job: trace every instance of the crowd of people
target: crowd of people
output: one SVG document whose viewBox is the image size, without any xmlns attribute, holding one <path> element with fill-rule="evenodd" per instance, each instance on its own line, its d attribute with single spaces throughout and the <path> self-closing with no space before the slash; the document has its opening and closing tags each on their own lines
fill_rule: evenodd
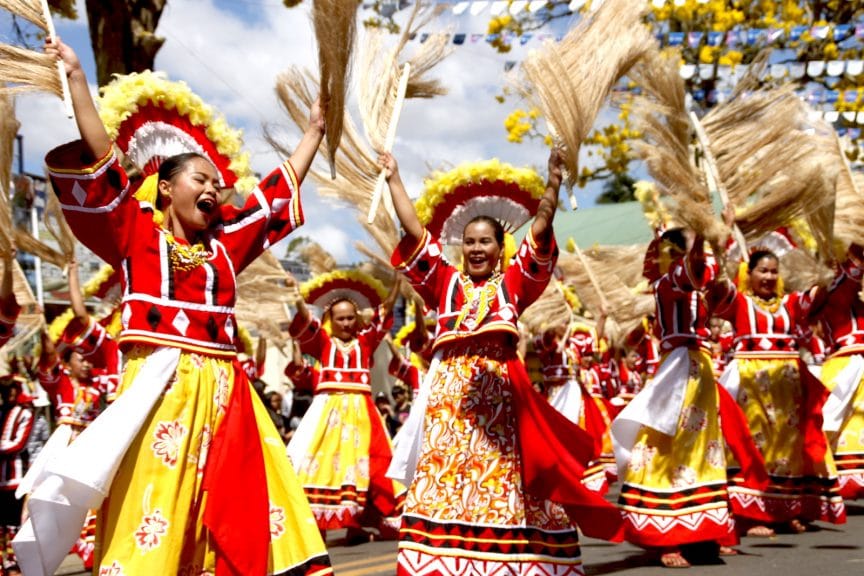
<svg viewBox="0 0 864 576">
<path fill-rule="evenodd" d="M 830 283 L 785 293 L 775 251 L 750 249 L 739 274 L 693 230 L 673 225 L 660 229 L 646 251 L 643 272 L 657 306 L 636 327 L 613 339 L 605 333 L 610 310 L 598 309 L 589 321 L 571 314 L 529 331 L 518 319 L 554 282 L 559 251 L 553 228 L 564 164 L 558 148 L 549 155 L 546 178 L 505 167 L 461 167 L 439 177 L 463 206 L 503 194 L 526 207 L 517 215 L 475 214 L 438 199 L 439 219 L 420 213 L 405 188 L 396 159 L 387 152 L 378 158 L 404 235 L 392 254 L 390 287 L 359 273 L 335 272 L 301 285 L 289 276 L 283 289 L 294 297 L 285 391 L 263 384 L 265 356 L 244 345 L 234 312 L 237 275 L 266 249 L 304 224 L 300 187 L 326 131 L 321 105 L 313 105 L 306 130 L 291 157 L 262 180 L 240 208 L 220 202 L 220 191 L 231 178 L 228 166 L 197 150 L 148 158 L 141 181 L 127 173 L 99 116 L 77 57 L 60 41 L 49 38 L 45 49 L 65 66 L 81 139 L 54 149 L 46 159 L 53 188 L 76 239 L 120 273 L 122 330 L 115 335 L 86 309 L 74 261 L 68 266 L 71 312 L 41 335 L 37 355 L 15 357 L 0 387 L 0 523 L 4 574 L 51 574 L 72 549 L 95 574 L 210 574 L 326 574 L 332 572 L 326 546 L 329 531 L 345 528 L 349 542 L 398 539 L 398 574 L 584 573 L 579 534 L 654 550 L 663 567 L 686 568 L 696 555 L 734 555 L 740 538 L 804 532 L 812 522 L 845 523 L 845 501 L 864 498 L 864 304 L 861 297 L 864 249 L 853 242 Z M 8 250 L 0 286 L 0 345 L 12 337 L 19 310 L 12 285 L 15 251 Z M 409 290 L 416 297 L 412 322 L 397 338 L 392 329 L 394 305 Z M 388 382 L 373 382 L 375 351 L 389 349 Z M 509 233 L 527 223 L 522 243 L 510 245 Z M 604 497 L 613 483 L 619 483 L 617 503 Z M 455 236 L 460 252 L 445 255 Z"/>
</svg>

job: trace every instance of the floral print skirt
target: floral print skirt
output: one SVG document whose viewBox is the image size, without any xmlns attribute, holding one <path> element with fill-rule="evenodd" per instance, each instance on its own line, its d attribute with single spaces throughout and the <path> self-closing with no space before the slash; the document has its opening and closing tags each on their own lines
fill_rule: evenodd
<svg viewBox="0 0 864 576">
<path fill-rule="evenodd" d="M 192 353 L 181 353 L 176 373 L 126 454 L 100 512 L 95 547 L 97 574 L 115 576 L 152 573 L 156 566 L 160 573 L 197 576 L 215 574 L 216 558 L 213 538 L 203 524 L 206 494 L 201 487 L 211 439 L 223 419 L 235 380 L 234 366 L 231 361 Z M 313 516 L 285 452 L 284 446 L 263 405 L 253 393 L 253 407 L 262 445 L 270 510 L 269 574 L 327 574 L 333 572 Z M 137 347 L 128 355 L 119 394 L 129 387 L 149 353 L 147 347 Z M 249 385 L 244 377 L 237 381 Z"/>
<path fill-rule="evenodd" d="M 414 477 L 407 495 L 400 534 L 397 574 L 545 574 L 568 575 L 583 573 L 577 532 L 561 507 L 548 501 L 541 501 L 525 493 L 518 445 L 512 392 L 506 364 L 482 354 L 465 354 L 442 358 L 431 383 L 426 411 L 421 451 Z"/>
<path fill-rule="evenodd" d="M 836 467 L 830 450 L 825 451 L 824 460 L 814 461 L 806 455 L 803 422 L 806 401 L 799 359 L 788 358 L 738 358 L 736 362 L 740 377 L 737 401 L 745 415 L 754 441 L 764 459 L 770 482 L 764 491 L 746 492 L 751 505 L 758 505 L 772 522 L 779 523 L 798 518 L 813 521 L 817 520 L 838 523 L 845 523 L 845 510 L 840 493 Z"/>
<path fill-rule="evenodd" d="M 672 437 L 646 426 L 641 427 L 631 452 L 631 458 L 626 468 L 618 471 L 622 482 L 619 504 L 626 522 L 626 540 L 642 547 L 671 547 L 702 541 L 716 541 L 724 544 L 733 543 L 735 538 L 729 506 L 723 436 L 720 429 L 718 390 L 714 381 L 710 357 L 703 351 L 692 349 L 689 353 L 689 377 L 681 385 L 686 387 L 677 430 Z"/>
<path fill-rule="evenodd" d="M 854 384 L 854 392 L 845 411 L 845 415 L 838 431 L 829 435 L 829 439 L 838 470 L 840 487 L 842 497 L 847 500 L 864 499 L 864 379 Z M 838 384 L 837 380 L 850 362 L 851 356 L 835 356 L 828 359 L 823 366 L 821 375 L 823 383 L 832 391 Z"/>
</svg>

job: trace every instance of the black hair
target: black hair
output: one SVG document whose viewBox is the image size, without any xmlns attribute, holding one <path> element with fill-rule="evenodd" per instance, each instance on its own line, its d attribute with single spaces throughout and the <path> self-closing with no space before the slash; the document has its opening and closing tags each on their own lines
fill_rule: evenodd
<svg viewBox="0 0 864 576">
<path fill-rule="evenodd" d="M 207 159 L 205 156 L 195 152 L 186 152 L 168 157 L 160 163 L 158 174 L 158 181 L 166 180 L 170 181 L 185 169 L 188 162 L 196 158 Z M 163 208 L 162 203 L 162 195 L 157 193 L 155 202 L 156 208 L 160 210 Z"/>
<path fill-rule="evenodd" d="M 753 251 L 749 258 L 748 265 L 748 272 L 752 272 L 757 266 L 760 261 L 765 258 L 773 259 L 776 262 L 780 262 L 778 257 L 772 250 L 761 248 Z"/>
<path fill-rule="evenodd" d="M 196 158 L 207 160 L 205 156 L 195 152 L 188 152 L 171 156 L 162 161 L 159 168 L 158 175 L 159 181 L 165 180 L 170 181 L 185 168 L 188 162 Z"/>
<path fill-rule="evenodd" d="M 479 215 L 474 217 L 468 222 L 463 230 L 463 236 L 465 229 L 472 224 L 479 222 L 485 222 L 492 226 L 494 237 L 499 246 L 503 246 L 505 230 L 501 222 L 494 218 L 484 215 Z"/>
<path fill-rule="evenodd" d="M 675 229 L 671 229 L 664 232 L 661 237 L 662 239 L 670 242 L 683 251 L 686 251 L 686 238 L 682 228 L 676 228 Z"/>
<path fill-rule="evenodd" d="M 75 350 L 73 346 L 66 346 L 62 348 L 60 353 L 60 357 L 63 363 L 67 365 L 70 363 L 72 355 Z"/>
</svg>

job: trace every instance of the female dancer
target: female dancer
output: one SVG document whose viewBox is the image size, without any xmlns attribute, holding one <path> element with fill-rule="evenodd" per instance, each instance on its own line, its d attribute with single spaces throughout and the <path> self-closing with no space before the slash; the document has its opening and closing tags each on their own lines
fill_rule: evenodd
<svg viewBox="0 0 864 576">
<path fill-rule="evenodd" d="M 799 354 L 799 338 L 808 329 L 806 315 L 810 302 L 810 294 L 796 292 L 783 294 L 778 257 L 769 250 L 755 249 L 747 262 L 747 274 L 740 278 L 738 288 L 728 282 L 728 304 L 718 307 L 714 313 L 731 322 L 735 328 L 734 359 L 725 371 L 721 382 L 745 413 L 750 431 L 765 461 L 770 480 L 765 492 L 745 492 L 742 505 L 757 506 L 765 512 L 773 525 L 786 524 L 794 532 L 804 532 L 804 523 L 818 520 L 840 524 L 845 522 L 845 509 L 840 495 L 836 469 L 821 424 L 821 412 L 827 393 L 823 384 L 811 375 Z M 758 524 L 747 529 L 747 535 L 770 536 L 774 532 L 766 526 Z M 743 495 L 733 490 L 733 499 Z"/>
<path fill-rule="evenodd" d="M 288 450 L 321 531 L 348 528 L 348 540 L 353 543 L 365 538 L 362 526 L 377 528 L 383 537 L 395 537 L 404 491 L 385 475 L 392 456 L 389 438 L 372 397 L 371 367 L 374 353 L 392 325 L 392 309 L 399 292 L 397 280 L 366 326 L 361 325 L 357 303 L 361 297 L 360 293 L 349 300 L 349 285 L 360 286 L 364 278 L 370 285 L 373 279 L 357 274 L 345 277 L 342 271 L 311 279 L 326 304 L 323 320 L 330 325 L 330 333 L 311 314 L 302 297 L 296 300 L 297 312 L 289 329 L 291 336 L 299 342 L 300 350 L 318 360 L 318 377 L 313 402 L 292 438 Z M 371 288 L 368 298 L 375 298 L 374 303 L 380 302 L 380 296 Z M 293 278 L 289 277 L 287 284 L 291 287 Z"/>
<path fill-rule="evenodd" d="M 28 505 L 32 524 L 19 533 L 15 549 L 26 574 L 53 574 L 81 527 L 86 508 L 101 506 L 96 549 L 98 571 L 108 574 L 144 574 L 157 570 L 167 574 L 205 573 L 234 574 L 330 573 L 329 560 L 310 511 L 275 429 L 235 358 L 235 276 L 264 250 L 303 223 L 298 189 L 324 133 L 323 116 L 315 105 L 308 129 L 290 160 L 266 177 L 241 209 L 220 205 L 220 183 L 225 179 L 210 155 L 187 153 L 164 158 L 155 177 L 158 199 L 150 204 L 137 200 L 94 105 L 79 60 L 70 48 L 50 38 L 45 50 L 64 62 L 81 139 L 51 151 L 46 158 L 52 183 L 71 228 L 79 240 L 116 269 L 122 269 L 124 328 L 118 340 L 127 357 L 116 401 L 72 443 L 32 495 Z M 182 112 L 154 104 L 151 110 L 165 120 Z M 195 122 L 177 122 L 171 130 L 192 132 Z M 202 150 L 209 141 L 196 129 Z M 73 505 L 55 507 L 57 500 Z"/>
<path fill-rule="evenodd" d="M 396 268 L 404 273 L 428 306 L 438 311 L 438 322 L 434 347 L 435 357 L 409 420 L 401 430 L 397 450 L 407 447 L 409 454 L 397 453 L 391 472 L 408 480 L 412 466 L 395 469 L 417 456 L 403 514 L 397 569 L 399 574 L 442 573 L 454 575 L 499 572 L 522 574 L 537 571 L 566 575 L 583 573 L 575 520 L 587 534 L 615 539 L 620 526 L 620 514 L 580 483 L 586 463 L 595 456 L 592 438 L 557 412 L 533 389 L 524 367 L 517 357 L 518 315 L 541 294 L 550 279 L 558 254 L 551 228 L 561 179 L 561 160 L 556 150 L 550 155 L 548 183 L 531 183 L 542 195 L 533 223 L 513 262 L 502 275 L 499 270 L 505 231 L 497 219 L 478 215 L 461 230 L 464 273 L 443 259 L 441 245 L 422 224 L 406 192 L 394 158 L 386 153 L 378 159 L 387 177 L 395 208 L 405 233 L 391 260 Z M 502 185 L 515 195 L 511 181 L 490 178 L 480 181 L 478 195 Z M 477 171 L 498 170 L 489 163 Z"/>
<path fill-rule="evenodd" d="M 831 286 L 816 295 L 811 310 L 811 320 L 821 323 L 822 331 L 830 347 L 830 356 L 822 366 L 821 377 L 830 394 L 823 408 L 824 424 L 823 429 L 827 432 L 838 470 L 841 496 L 845 499 L 864 499 L 864 303 L 861 298 L 862 282 L 864 275 L 864 247 L 853 243 Z"/>
<path fill-rule="evenodd" d="M 661 338 L 660 348 L 664 356 L 653 381 L 626 406 L 611 425 L 622 486 L 619 501 L 626 523 L 626 539 L 634 544 L 658 551 L 663 566 L 681 568 L 691 565 L 682 554 L 682 546 L 702 542 L 720 544 L 720 553 L 735 553 L 727 546 L 737 542 L 731 515 L 723 437 L 729 443 L 747 475 L 755 468 L 764 476 L 755 447 L 745 452 L 741 434 L 746 434 L 746 424 L 742 423 L 735 404 L 714 381 L 708 342 L 708 322 L 712 305 L 708 297 L 715 285 L 718 268 L 713 256 L 705 253 L 703 240 L 691 233 L 678 229 L 668 231 L 652 243 L 645 259 L 645 276 L 653 283 Z"/>
</svg>

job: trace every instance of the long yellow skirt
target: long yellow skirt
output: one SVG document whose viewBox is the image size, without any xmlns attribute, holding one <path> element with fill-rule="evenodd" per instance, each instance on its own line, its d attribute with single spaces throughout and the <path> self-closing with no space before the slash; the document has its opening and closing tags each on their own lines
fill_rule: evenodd
<svg viewBox="0 0 864 576">
<path fill-rule="evenodd" d="M 214 574 L 216 561 L 213 538 L 203 524 L 206 497 L 201 487 L 210 442 L 223 418 L 235 379 L 231 361 L 190 353 L 182 353 L 176 373 L 125 456 L 100 513 L 96 536 L 96 558 L 95 573 L 115 575 L 162 574 L 193 575 Z M 269 574 L 327 574 L 331 572 L 328 557 L 313 516 L 284 450 L 284 446 L 263 405 L 253 392 L 253 407 L 262 445 L 270 509 Z M 128 356 L 118 395 L 128 389 L 150 352 L 147 347 L 136 347 Z"/>
<path fill-rule="evenodd" d="M 839 476 L 841 496 L 845 499 L 864 499 L 864 380 L 858 382 L 856 390 L 851 401 L 851 405 L 837 433 L 830 433 L 828 439 L 835 458 Z M 834 389 L 838 375 L 849 364 L 850 356 L 831 357 L 822 366 L 821 379 L 829 391 Z"/>
<path fill-rule="evenodd" d="M 367 526 L 396 531 L 399 527 L 401 509 L 404 501 L 405 487 L 385 476 L 392 457 L 392 448 L 380 415 L 374 405 L 369 394 L 342 392 L 330 392 L 317 395 L 287 450 L 294 462 L 297 475 L 315 516 L 319 529 L 326 530 Z"/>
<path fill-rule="evenodd" d="M 719 418 L 719 401 L 710 358 L 705 351 L 689 351 L 690 370 L 688 380 L 680 384 L 686 388 L 677 430 L 672 437 L 644 425 L 640 428 L 631 452 L 631 459 L 627 467 L 619 472 L 622 483 L 619 504 L 626 522 L 626 540 L 642 547 L 672 547 L 700 541 L 714 541 L 726 544 L 734 542 L 733 523 L 730 514 L 723 438 Z"/>
<path fill-rule="evenodd" d="M 802 420 L 806 411 L 806 396 L 803 386 L 799 360 L 795 358 L 739 358 L 737 362 L 740 378 L 737 401 L 745 415 L 755 443 L 764 458 L 770 481 L 766 489 L 752 494 L 773 522 L 779 523 L 798 518 L 814 521 L 841 523 L 846 520 L 837 477 L 837 470 L 829 450 L 825 455 L 824 461 L 810 461 L 806 455 Z"/>
</svg>

